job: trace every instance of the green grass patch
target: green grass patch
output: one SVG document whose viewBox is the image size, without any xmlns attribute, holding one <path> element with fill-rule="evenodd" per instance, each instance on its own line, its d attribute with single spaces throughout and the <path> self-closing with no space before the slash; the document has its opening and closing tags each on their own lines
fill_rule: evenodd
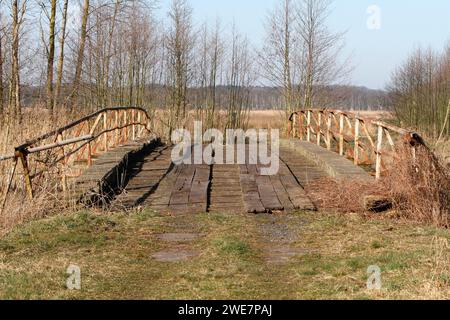
<svg viewBox="0 0 450 320">
<path fill-rule="evenodd" d="M 231 237 L 223 237 L 225 238 L 216 239 L 213 243 L 214 245 L 221 253 L 226 254 L 233 254 L 239 256 L 243 256 L 247 255 L 251 252 L 251 248 L 250 247 L 247 243 L 235 238 Z"/>
</svg>

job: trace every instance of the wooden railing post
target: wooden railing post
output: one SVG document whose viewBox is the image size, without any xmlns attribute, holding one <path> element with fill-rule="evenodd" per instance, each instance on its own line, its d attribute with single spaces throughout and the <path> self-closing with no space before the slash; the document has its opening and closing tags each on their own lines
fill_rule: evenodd
<svg viewBox="0 0 450 320">
<path fill-rule="evenodd" d="M 131 113 L 132 114 L 131 117 L 131 122 L 133 123 L 132 126 L 132 140 L 135 141 L 136 139 L 135 123 L 134 125 L 135 121 L 135 109 L 133 109 Z"/>
<path fill-rule="evenodd" d="M 302 142 L 304 138 L 304 130 L 303 126 L 304 120 L 304 115 L 301 111 L 298 115 L 299 119 L 299 138 Z"/>
<path fill-rule="evenodd" d="M 360 123 L 359 119 L 355 119 L 355 131 L 354 136 L 355 134 L 354 141 L 354 164 L 357 165 L 359 164 L 359 135 Z"/>
<path fill-rule="evenodd" d="M 92 164 L 92 152 L 91 141 L 89 141 L 87 145 L 87 164 L 89 168 Z M 91 132 L 90 127 L 89 120 L 87 120 L 88 127 L 87 125 L 88 130 L 88 134 Z"/>
<path fill-rule="evenodd" d="M 322 114 L 319 110 L 318 114 L 318 118 L 317 121 L 318 119 L 317 128 L 317 145 L 320 146 L 321 142 L 321 128 L 322 118 Z"/>
<path fill-rule="evenodd" d="M 65 171 L 65 168 L 63 168 L 62 173 L 61 181 L 63 192 L 66 192 L 67 190 L 67 179 Z M 66 157 L 65 156 L 65 147 L 63 146 L 61 146 L 64 159 L 63 161 L 64 167 L 66 167 L 68 162 Z M 57 137 L 57 141 L 61 143 L 63 141 L 63 137 L 62 133 L 59 133 Z"/>
<path fill-rule="evenodd" d="M 29 168 L 28 166 L 27 155 L 22 151 L 17 149 L 16 154 L 16 158 L 20 158 L 23 169 L 24 178 L 25 188 L 30 199 L 33 199 L 33 194 L 32 185 Z"/>
<path fill-rule="evenodd" d="M 330 150 L 331 150 L 331 132 L 332 120 L 332 116 L 329 112 L 328 114 L 327 125 L 327 135 L 326 139 L 327 143 L 327 149 Z"/>
<path fill-rule="evenodd" d="M 142 129 L 141 122 L 141 111 L 138 111 L 138 116 L 137 114 L 139 126 L 138 127 L 138 139 L 140 138 L 141 130 Z"/>
<path fill-rule="evenodd" d="M 128 131 L 127 122 L 127 112 L 125 109 L 123 112 L 123 118 L 124 116 L 123 123 L 124 128 L 123 130 L 124 132 L 123 137 L 124 135 L 123 139 L 123 142 L 126 142 L 128 139 L 128 134 L 127 129 Z"/>
<path fill-rule="evenodd" d="M 311 142 L 311 112 L 309 109 L 307 112 L 307 141 L 310 142 Z"/>
<path fill-rule="evenodd" d="M 296 139 L 297 135 L 296 129 L 297 131 L 296 121 L 297 115 L 295 114 L 293 115 L 292 128 L 292 138 Z"/>
<path fill-rule="evenodd" d="M 339 129 L 339 153 L 342 157 L 344 154 L 344 115 L 342 114 L 340 114 Z"/>
<path fill-rule="evenodd" d="M 103 118 L 103 128 L 105 132 L 104 135 L 103 139 L 104 145 L 104 151 L 107 152 L 108 150 L 108 133 L 106 132 L 108 128 L 107 125 L 107 112 L 105 112 Z"/>
<path fill-rule="evenodd" d="M 116 129 L 115 131 L 116 135 L 115 144 L 117 147 L 120 143 L 120 135 L 118 127 L 119 127 L 119 112 L 117 109 L 115 112 L 115 125 Z"/>
<path fill-rule="evenodd" d="M 381 168 L 382 156 L 381 149 L 382 151 L 383 130 L 382 126 L 378 126 L 377 148 L 376 151 L 376 179 L 379 179 L 381 176 Z"/>
</svg>

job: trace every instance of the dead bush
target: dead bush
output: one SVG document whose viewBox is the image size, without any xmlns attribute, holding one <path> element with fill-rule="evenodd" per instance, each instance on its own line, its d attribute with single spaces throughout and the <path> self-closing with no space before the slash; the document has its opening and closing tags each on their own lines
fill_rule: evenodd
<svg viewBox="0 0 450 320">
<path fill-rule="evenodd" d="M 409 219 L 441 226 L 448 228 L 450 225 L 450 176 L 449 171 L 443 163 L 443 161 L 424 145 L 417 145 L 413 150 L 408 144 L 402 144 L 397 147 L 398 159 L 392 166 L 387 175 L 380 183 L 384 185 L 389 195 L 394 200 L 394 207 L 399 211 L 401 215 Z"/>
<path fill-rule="evenodd" d="M 408 144 L 402 143 L 397 146 L 396 158 L 390 166 L 384 177 L 379 181 L 368 182 L 326 179 L 321 179 L 310 183 L 306 188 L 311 199 L 320 209 L 329 209 L 341 212 L 364 212 L 363 198 L 367 196 L 378 196 L 385 197 L 393 202 L 393 207 L 399 217 L 443 227 L 450 228 L 450 173 L 442 160 L 423 144 L 418 144 L 413 148 Z"/>
<path fill-rule="evenodd" d="M 308 195 L 316 206 L 321 209 L 330 210 L 334 210 L 338 212 L 364 212 L 364 207 L 363 200 L 365 196 L 372 195 L 385 195 L 386 191 L 384 185 L 373 181 L 338 180 L 329 178 L 322 178 L 309 183 L 306 188 Z"/>
</svg>

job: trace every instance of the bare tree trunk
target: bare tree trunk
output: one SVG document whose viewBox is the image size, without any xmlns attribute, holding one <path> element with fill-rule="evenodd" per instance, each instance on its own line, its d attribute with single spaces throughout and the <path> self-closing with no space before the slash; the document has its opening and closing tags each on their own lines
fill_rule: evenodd
<svg viewBox="0 0 450 320">
<path fill-rule="evenodd" d="M 300 49 L 294 45 L 301 43 L 297 39 L 294 43 L 293 25 L 296 21 L 294 13 L 294 7 L 291 0 L 282 0 L 280 3 L 269 16 L 266 22 L 266 34 L 265 44 L 260 55 L 260 62 L 265 78 L 273 82 L 275 86 L 280 87 L 283 108 L 286 112 L 287 117 L 289 117 L 294 108 L 295 100 L 295 96 L 293 90 L 293 77 L 292 68 L 294 65 L 293 60 L 293 54 Z"/>
<path fill-rule="evenodd" d="M 60 94 L 60 93 L 62 82 L 64 63 L 64 53 L 66 34 L 67 17 L 68 5 L 68 0 L 65 0 L 62 15 L 62 20 L 61 35 L 59 40 L 60 52 L 57 70 L 57 78 L 55 91 L 54 102 L 53 110 L 55 110 Z"/>
<path fill-rule="evenodd" d="M 12 46 L 11 45 L 12 53 L 11 78 L 10 99 L 10 104 L 20 125 L 21 122 L 21 106 L 20 95 L 21 97 L 20 88 L 19 51 L 19 30 L 21 22 L 21 18 L 19 16 L 19 5 L 18 0 L 13 0 L 12 7 Z M 25 5 L 23 2 L 23 6 Z"/>
<path fill-rule="evenodd" d="M 47 65 L 47 108 L 51 111 L 52 116 L 53 114 L 54 99 L 53 92 L 53 69 L 54 65 L 55 45 L 55 31 L 56 9 L 56 0 L 51 0 L 51 14 L 49 24 L 49 43 Z"/>
<path fill-rule="evenodd" d="M 0 29 L 0 117 L 3 113 L 4 107 L 4 100 L 3 95 L 4 97 L 3 75 L 3 52 L 2 48 L 3 42 L 3 31 L 4 30 Z M 2 18 L 0 12 L 0 27 L 1 29 Z"/>
<path fill-rule="evenodd" d="M 284 76 L 284 97 L 287 110 L 289 115 L 293 112 L 292 99 L 292 83 L 290 62 L 291 56 L 290 57 L 291 41 L 291 28 L 290 24 L 291 20 L 290 15 L 292 14 L 290 13 L 291 7 L 290 0 L 285 0 L 284 7 L 284 15 L 285 13 L 284 20 L 284 70 L 283 68 Z"/>
<path fill-rule="evenodd" d="M 227 84 L 229 89 L 228 98 L 227 123 L 226 128 L 242 128 L 244 124 L 246 115 L 249 107 L 249 88 L 252 84 L 252 79 L 251 75 L 252 71 L 252 58 L 250 55 L 248 40 L 240 35 L 236 30 L 235 26 L 233 23 L 232 31 L 231 48 Z"/>
<path fill-rule="evenodd" d="M 298 20 L 297 28 L 301 38 L 303 50 L 303 60 L 300 66 L 299 65 L 302 75 L 302 88 L 304 97 L 302 106 L 306 109 L 312 108 L 317 101 L 316 97 L 317 87 L 335 84 L 345 79 L 351 69 L 350 61 L 339 62 L 338 57 L 342 50 L 343 46 L 343 37 L 345 33 L 334 33 L 330 32 L 326 24 L 331 8 L 331 0 L 303 0 L 298 10 L 297 16 Z"/>
<path fill-rule="evenodd" d="M 105 66 L 105 71 L 103 87 L 106 92 L 109 87 L 109 77 L 111 60 L 112 44 L 116 25 L 117 17 L 120 8 L 121 2 L 121 0 L 116 0 L 114 8 L 114 11 L 109 32 L 109 37 L 108 41 L 106 57 Z M 107 99 L 106 95 L 108 93 L 104 92 L 104 103 L 106 104 Z"/>
<path fill-rule="evenodd" d="M 318 6 L 322 0 L 307 0 L 302 12 L 300 13 L 302 17 L 300 20 L 303 31 L 303 39 L 305 44 L 306 54 L 306 61 L 304 91 L 304 96 L 303 107 L 306 109 L 312 109 L 312 102 L 314 79 L 314 61 L 316 53 L 315 48 L 319 30 L 318 27 L 320 15 L 322 14 Z"/>
<path fill-rule="evenodd" d="M 210 54 L 210 62 L 209 81 L 208 88 L 206 96 L 207 102 L 207 108 L 208 112 L 207 117 L 208 126 L 211 128 L 214 127 L 214 120 L 216 109 L 216 92 L 218 72 L 219 65 L 223 50 L 221 41 L 219 33 L 220 33 L 220 26 L 219 21 L 216 21 L 216 27 L 211 39 L 210 46 L 211 53 Z"/>
<path fill-rule="evenodd" d="M 176 121 L 182 120 L 186 117 L 187 95 L 187 86 L 190 75 L 191 54 L 193 41 L 192 26 L 192 10 L 189 6 L 186 0 L 173 0 L 171 11 L 169 15 L 172 22 L 172 28 L 169 33 L 167 43 L 170 68 L 171 82 L 172 109 L 174 109 L 174 117 Z"/>
<path fill-rule="evenodd" d="M 71 108 L 73 108 L 76 103 L 78 94 L 79 86 L 81 80 L 82 66 L 83 68 L 84 53 L 87 35 L 87 25 L 89 13 L 89 0 L 84 0 L 82 17 L 81 28 L 79 47 L 76 66 L 75 74 L 73 83 L 72 98 Z"/>
</svg>

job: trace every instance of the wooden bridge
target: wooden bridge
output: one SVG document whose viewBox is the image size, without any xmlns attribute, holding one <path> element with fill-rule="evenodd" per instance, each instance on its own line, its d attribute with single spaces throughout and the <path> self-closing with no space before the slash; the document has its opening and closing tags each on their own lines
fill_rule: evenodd
<svg viewBox="0 0 450 320">
<path fill-rule="evenodd" d="M 281 211 L 316 210 L 317 206 L 307 195 L 309 184 L 325 177 L 368 181 L 380 178 L 396 159 L 396 144 L 400 142 L 407 143 L 413 152 L 416 145 L 423 142 L 418 134 L 381 122 L 372 122 L 350 113 L 334 110 L 304 110 L 292 114 L 289 120 L 288 136 L 281 140 L 278 155 L 280 165 L 277 174 L 269 176 L 261 175 L 262 164 L 248 161 L 238 164 L 183 164 L 175 165 L 172 161 L 172 146 L 162 141 L 152 133 L 151 119 L 145 110 L 138 108 L 108 108 L 94 113 L 54 131 L 18 146 L 10 155 L 0 156 L 0 161 L 12 161 L 11 168 L 4 187 L 2 204 L 3 206 L 11 189 L 20 189 L 23 185 L 28 197 L 33 198 L 36 188 L 45 181 L 51 181 L 56 192 L 68 202 L 89 205 L 107 205 L 121 210 L 140 206 L 171 213 L 226 212 L 268 213 Z M 16 170 L 19 162 L 23 170 Z"/>
</svg>

